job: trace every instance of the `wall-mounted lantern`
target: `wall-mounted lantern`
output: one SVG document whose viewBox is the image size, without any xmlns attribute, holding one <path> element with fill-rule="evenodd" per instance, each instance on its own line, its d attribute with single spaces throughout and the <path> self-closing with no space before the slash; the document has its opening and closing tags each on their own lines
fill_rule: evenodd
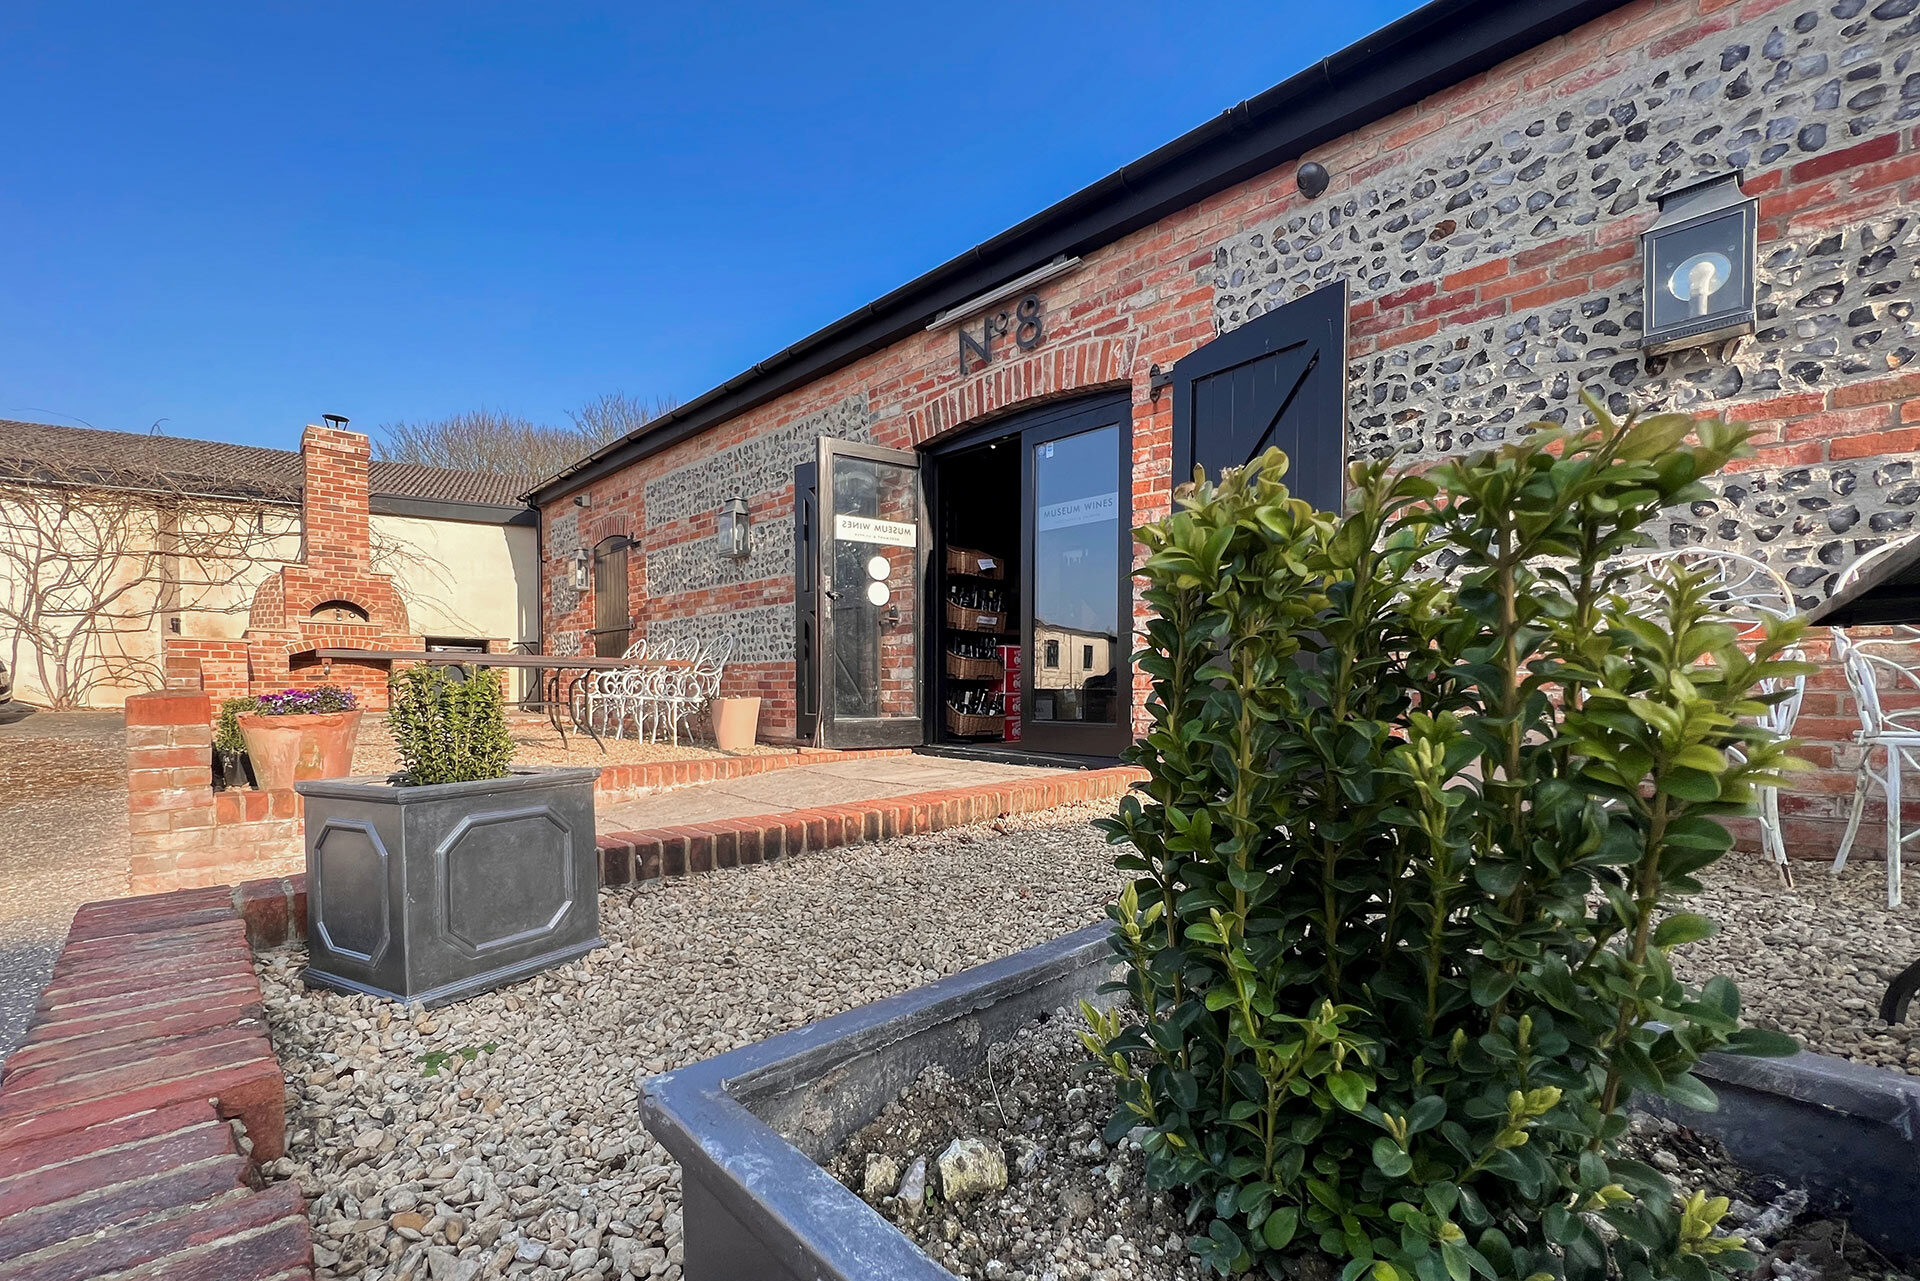
<svg viewBox="0 0 1920 1281">
<path fill-rule="evenodd" d="M 571 585 L 574 591 L 587 591 L 590 585 L 591 557 L 589 552 L 585 547 L 575 548 L 571 556 Z"/>
<path fill-rule="evenodd" d="M 1739 171 L 1709 178 L 1656 196 L 1660 211 L 1657 221 L 1641 236 L 1644 271 L 1644 352 L 1649 355 L 1720 341 L 1755 331 L 1755 271 L 1757 236 L 1757 200 L 1741 193 Z"/>
<path fill-rule="evenodd" d="M 743 498 L 735 497 L 727 500 L 721 506 L 718 517 L 718 532 L 719 554 L 723 559 L 742 560 L 748 558 L 751 547 L 749 503 Z"/>
</svg>

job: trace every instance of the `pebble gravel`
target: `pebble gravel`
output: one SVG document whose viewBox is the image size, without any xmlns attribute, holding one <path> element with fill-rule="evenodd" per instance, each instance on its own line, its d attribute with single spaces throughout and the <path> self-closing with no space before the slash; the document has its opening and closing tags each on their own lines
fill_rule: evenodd
<svg viewBox="0 0 1920 1281">
<path fill-rule="evenodd" d="M 0 704 L 0 1060 L 4 1058 L 24 1035 L 76 908 L 84 902 L 126 895 L 128 874 L 127 789 L 124 718 L 118 711 L 50 712 L 16 704 Z"/>
<path fill-rule="evenodd" d="M 1889 981 L 1920 958 L 1920 894 L 1909 893 L 1904 907 L 1887 908 L 1883 865 L 1874 862 L 1852 865 L 1836 878 L 1817 862 L 1795 866 L 1796 887 L 1784 888 L 1770 865 L 1737 855 L 1724 860 L 1703 874 L 1704 895 L 1683 905 L 1717 922 L 1718 934 L 1675 952 L 1675 971 L 1696 984 L 1718 973 L 1733 977 L 1742 994 L 1744 1017 L 1750 1022 L 1777 1027 L 1801 1039 L 1806 1048 L 1888 1068 L 1920 1074 L 1920 1001 L 1902 1024 L 1889 1026 L 1878 1019 L 1878 1006 Z"/>
<path fill-rule="evenodd" d="M 1102 809 L 1083 807 L 602 893 L 602 932 L 609 946 L 563 969 L 436 1011 L 415 1011 L 367 998 L 303 989 L 299 948 L 266 953 L 259 960 L 273 1036 L 289 1087 L 289 1155 L 267 1167 L 270 1177 L 297 1179 L 310 1199 L 319 1276 L 470 1281 L 475 1277 L 679 1277 L 681 1253 L 678 1167 L 638 1125 L 635 1077 L 679 1067 L 1045 941 L 1099 919 L 1117 883 L 1110 847 L 1087 825 Z"/>
</svg>

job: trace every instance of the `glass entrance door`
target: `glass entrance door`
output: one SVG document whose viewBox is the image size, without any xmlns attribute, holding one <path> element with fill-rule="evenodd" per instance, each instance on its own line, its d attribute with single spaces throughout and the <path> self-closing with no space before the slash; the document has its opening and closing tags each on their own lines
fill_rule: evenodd
<svg viewBox="0 0 1920 1281">
<path fill-rule="evenodd" d="M 1024 431 L 1023 542 L 1028 557 L 1023 586 L 1025 675 L 1022 704 L 1023 744 L 1036 750 L 1093 755 L 1116 755 L 1130 741 L 1131 555 L 1131 496 L 1126 401 L 1106 401 Z"/>
<path fill-rule="evenodd" d="M 926 535 L 918 457 L 913 453 L 822 438 L 819 442 L 820 627 L 819 632 L 819 744 L 828 747 L 914 746 L 925 741 L 921 691 L 921 588 L 928 539 Z"/>
</svg>

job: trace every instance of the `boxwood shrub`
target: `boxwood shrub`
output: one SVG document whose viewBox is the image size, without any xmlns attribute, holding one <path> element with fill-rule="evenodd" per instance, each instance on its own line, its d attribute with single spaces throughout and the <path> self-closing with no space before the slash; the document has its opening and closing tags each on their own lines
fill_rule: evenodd
<svg viewBox="0 0 1920 1281">
<path fill-rule="evenodd" d="M 1750 809 L 1758 785 L 1782 782 L 1789 747 L 1755 727 L 1763 683 L 1808 669 L 1784 656 L 1803 630 L 1797 619 L 1743 637 L 1716 612 L 1711 583 L 1681 570 L 1662 580 L 1657 605 L 1626 605 L 1619 561 L 1663 508 L 1706 496 L 1700 481 L 1744 450 L 1745 428 L 1670 414 L 1618 421 L 1590 401 L 1591 426 L 1539 425 L 1512 444 L 1416 474 L 1369 463 L 1350 470 L 1347 515 L 1336 518 L 1288 495 L 1279 453 L 1177 494 L 1172 515 L 1139 531 L 1151 616 L 1137 664 L 1151 682 L 1150 729 L 1131 754 L 1151 778 L 1105 825 L 1130 880 L 1112 913 L 1132 1014 L 1088 1011 L 1088 1045 L 1119 1081 L 1112 1135 L 1145 1124 L 1150 1181 L 1193 1191 L 1194 1249 L 1219 1272 L 1281 1271 L 1286 1253 L 1316 1249 L 1344 1263 L 1343 1281 L 1468 1281 L 1468 1277 L 1704 1278 L 1751 1269 L 1754 1260 L 1717 1226 L 1726 1202 L 1690 1193 L 1615 1150 L 1635 1091 L 1709 1108 L 1714 1096 L 1690 1070 L 1704 1052 L 1791 1053 L 1789 1037 L 1741 1026 L 1738 991 L 1723 977 L 1696 988 L 1674 977 L 1670 956 L 1714 927 L 1679 905 L 1732 842 L 1721 818 Z"/>
<path fill-rule="evenodd" d="M 486 780 L 508 775 L 514 748 L 506 723 L 504 695 L 499 677 L 482 669 L 470 675 L 464 669 L 420 664 L 395 673 L 390 679 L 389 725 L 402 769 L 394 781 L 406 786 Z"/>
</svg>

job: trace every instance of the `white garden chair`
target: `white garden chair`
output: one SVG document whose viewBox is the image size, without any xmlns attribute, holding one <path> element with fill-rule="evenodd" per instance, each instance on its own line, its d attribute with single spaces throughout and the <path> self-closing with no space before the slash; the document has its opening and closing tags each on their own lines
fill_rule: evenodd
<svg viewBox="0 0 1920 1281">
<path fill-rule="evenodd" d="M 1888 906 L 1901 905 L 1901 855 L 1920 831 L 1906 831 L 1902 812 L 1903 774 L 1908 767 L 1920 766 L 1920 697 L 1913 708 L 1887 708 L 1885 691 L 1901 695 L 1920 695 L 1920 674 L 1912 667 L 1912 646 L 1920 640 L 1920 626 L 1893 625 L 1886 636 L 1856 639 L 1841 628 L 1830 628 L 1833 655 L 1842 668 L 1862 726 L 1851 737 L 1860 750 L 1848 823 L 1830 870 L 1836 875 L 1844 868 L 1862 820 L 1869 790 L 1878 787 L 1886 803 L 1886 865 Z M 1911 535 L 1882 545 L 1849 565 L 1836 582 L 1835 593 L 1850 587 L 1875 564 L 1920 535 Z M 1875 752 L 1883 753 L 1882 770 L 1874 770 Z"/>
<path fill-rule="evenodd" d="M 1629 564 L 1640 581 L 1623 594 L 1631 601 L 1656 599 L 1660 592 L 1660 579 L 1677 568 L 1705 574 L 1715 583 L 1709 596 L 1726 620 L 1739 629 L 1757 631 L 1768 620 L 1784 620 L 1800 612 L 1787 582 L 1763 561 L 1740 553 L 1702 547 L 1635 557 Z M 1764 680 L 1757 691 L 1764 697 L 1779 696 L 1758 719 L 1759 724 L 1782 737 L 1790 736 L 1805 697 L 1805 676 Z M 1784 885 L 1793 884 L 1779 811 L 1777 786 L 1759 787 L 1756 811 L 1764 853 L 1775 864 Z M 1782 658 L 1798 660 L 1805 655 L 1795 648 L 1782 653 Z"/>
</svg>

